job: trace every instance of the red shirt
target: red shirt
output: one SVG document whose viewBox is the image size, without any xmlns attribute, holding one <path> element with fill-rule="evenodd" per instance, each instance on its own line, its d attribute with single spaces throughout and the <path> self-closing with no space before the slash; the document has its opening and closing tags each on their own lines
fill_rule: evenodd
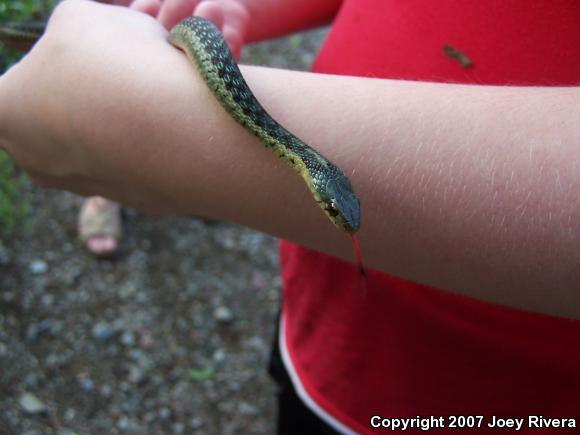
<svg viewBox="0 0 580 435">
<path fill-rule="evenodd" d="M 507 308 L 412 283 L 370 270 L 370 287 L 365 297 L 358 289 L 358 275 L 353 265 L 285 241 L 280 244 L 284 296 L 281 336 L 282 356 L 300 396 L 319 416 L 341 431 L 369 432 L 371 415 L 393 418 L 462 415 L 485 415 L 480 432 L 498 433 L 487 426 L 493 416 L 526 419 L 519 433 L 542 433 L 547 430 L 529 426 L 528 416 L 543 416 L 547 418 L 575 418 L 580 426 L 580 322 Z M 462 2 L 447 0 L 345 0 L 313 69 L 317 72 L 411 80 L 503 85 L 570 85 L 580 83 L 580 2 L 573 0 L 495 0 Z M 446 43 L 465 54 L 474 65 L 467 69 L 441 53 Z"/>
</svg>

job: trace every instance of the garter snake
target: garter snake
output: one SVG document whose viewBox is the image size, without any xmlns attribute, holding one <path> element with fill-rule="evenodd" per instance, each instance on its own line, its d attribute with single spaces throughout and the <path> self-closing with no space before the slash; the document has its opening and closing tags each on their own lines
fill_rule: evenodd
<svg viewBox="0 0 580 435">
<path fill-rule="evenodd" d="M 218 29 L 207 20 L 197 17 L 190 17 L 173 27 L 169 34 L 169 42 L 184 51 L 197 68 L 205 82 L 224 108 L 235 120 L 256 137 L 279 158 L 285 162 L 302 177 L 314 199 L 336 227 L 351 234 L 357 231 L 360 225 L 360 205 L 349 180 L 340 169 L 319 153 L 315 151 L 273 119 L 260 104 L 249 88 L 231 54 L 227 45 Z"/>
<path fill-rule="evenodd" d="M 349 180 L 340 169 L 283 127 L 270 116 L 258 101 L 249 88 L 232 56 L 228 47 L 219 30 L 207 20 L 197 17 L 189 17 L 171 29 L 168 36 L 169 42 L 186 53 L 190 60 L 197 68 L 205 82 L 222 106 L 235 120 L 256 137 L 279 158 L 285 162 L 300 175 L 306 184 L 313 198 L 336 227 L 353 235 L 360 227 L 360 205 Z M 9 43 L 31 44 L 43 34 L 44 23 L 0 23 L 0 39 Z"/>
</svg>

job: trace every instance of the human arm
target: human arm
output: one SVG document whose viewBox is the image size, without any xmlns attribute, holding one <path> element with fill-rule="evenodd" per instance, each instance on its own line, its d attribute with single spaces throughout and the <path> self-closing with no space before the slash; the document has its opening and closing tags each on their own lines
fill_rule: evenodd
<svg viewBox="0 0 580 435">
<path fill-rule="evenodd" d="M 491 302 L 568 317 L 580 318 L 580 155 L 579 151 L 580 88 L 532 88 L 463 86 L 320 75 L 250 67 L 241 70 L 263 106 L 277 119 L 343 169 L 350 178 L 361 201 L 362 217 L 360 240 L 368 267 Z M 27 59 L 0 80 L 0 144 L 26 169 L 45 185 L 106 196 L 141 208 L 219 218 L 243 224 L 346 259 L 352 258 L 348 237 L 334 228 L 314 203 L 299 178 L 226 114 L 183 55 L 166 43 L 164 31 L 149 17 L 83 2 L 72 2 L 61 6 L 48 33 Z"/>
</svg>

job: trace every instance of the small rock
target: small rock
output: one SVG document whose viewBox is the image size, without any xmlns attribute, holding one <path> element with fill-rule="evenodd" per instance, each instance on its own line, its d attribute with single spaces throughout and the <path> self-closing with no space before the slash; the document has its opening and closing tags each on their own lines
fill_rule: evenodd
<svg viewBox="0 0 580 435">
<path fill-rule="evenodd" d="M 40 374 L 34 371 L 29 373 L 24 377 L 24 381 L 23 382 L 26 387 L 30 389 L 37 389 L 40 385 L 42 379 Z"/>
<path fill-rule="evenodd" d="M 128 300 L 134 298 L 138 290 L 137 285 L 134 283 L 130 282 L 120 288 L 119 293 L 120 298 L 124 300 Z"/>
<path fill-rule="evenodd" d="M 39 399 L 35 395 L 26 392 L 21 395 L 18 400 L 19 405 L 21 406 L 25 413 L 30 414 L 40 414 L 46 412 L 47 408 L 45 404 Z"/>
<path fill-rule="evenodd" d="M 146 331 L 144 331 L 141 335 L 139 342 L 140 347 L 144 349 L 148 349 L 152 348 L 155 342 L 153 337 L 150 332 Z"/>
<path fill-rule="evenodd" d="M 166 407 L 162 407 L 159 411 L 159 413 L 158 414 L 161 419 L 165 420 L 171 417 L 171 411 L 170 409 Z"/>
<path fill-rule="evenodd" d="M 131 366 L 129 370 L 129 374 L 128 379 L 132 384 L 140 384 L 145 378 L 145 373 L 140 367 L 136 366 Z"/>
<path fill-rule="evenodd" d="M 190 420 L 190 427 L 193 429 L 198 429 L 202 427 L 203 425 L 203 421 L 201 418 L 197 417 L 194 418 Z"/>
<path fill-rule="evenodd" d="M 82 390 L 86 392 L 90 392 L 92 391 L 94 387 L 94 383 L 92 379 L 88 377 L 84 376 L 79 379 L 79 384 Z"/>
<path fill-rule="evenodd" d="M 173 424 L 173 433 L 176 434 L 181 434 L 185 432 L 185 425 L 182 423 L 178 422 Z"/>
<path fill-rule="evenodd" d="M 121 343 L 125 346 L 128 347 L 133 347 L 135 344 L 135 338 L 134 334 L 130 331 L 126 331 L 124 332 L 123 332 L 120 338 Z"/>
<path fill-rule="evenodd" d="M 250 337 L 247 342 L 249 346 L 257 350 L 263 352 L 266 356 L 270 350 L 270 346 L 259 336 L 255 335 L 251 337 Z"/>
<path fill-rule="evenodd" d="M 212 357 L 215 362 L 223 362 L 226 358 L 226 354 L 225 350 L 220 348 L 215 351 Z"/>
<path fill-rule="evenodd" d="M 230 323 L 234 320 L 234 316 L 232 312 L 228 307 L 224 306 L 220 306 L 215 309 L 213 314 L 215 319 L 219 322 L 222 323 Z"/>
<path fill-rule="evenodd" d="M 53 318 L 49 318 L 43 320 L 38 323 L 32 323 L 28 326 L 26 334 L 27 339 L 33 341 L 37 339 L 41 336 L 45 335 L 56 337 L 62 332 L 63 326 L 61 321 Z"/>
<path fill-rule="evenodd" d="M 46 273 L 48 269 L 48 265 L 47 262 L 41 259 L 37 259 L 32 261 L 29 266 L 29 271 L 33 274 L 38 275 Z"/>
<path fill-rule="evenodd" d="M 149 298 L 148 294 L 147 293 L 142 291 L 143 292 L 138 292 L 135 298 L 135 301 L 138 303 L 143 304 L 148 302 Z"/>
<path fill-rule="evenodd" d="M 258 414 L 258 409 L 257 407 L 246 402 L 240 402 L 238 405 L 238 411 L 243 415 L 253 416 Z"/>
<path fill-rule="evenodd" d="M 9 303 L 14 301 L 15 299 L 15 293 L 10 291 L 6 291 L 2 293 L 2 301 L 6 303 Z"/>
<path fill-rule="evenodd" d="M 113 331 L 112 327 L 108 324 L 104 322 L 100 322 L 95 325 L 92 330 L 93 337 L 99 342 L 103 343 L 109 340 L 113 335 Z"/>
<path fill-rule="evenodd" d="M 69 266 L 64 269 L 63 273 L 63 277 L 64 283 L 67 287 L 75 287 L 78 281 L 82 274 L 82 270 L 77 266 Z"/>
<path fill-rule="evenodd" d="M 131 424 L 131 423 L 128 417 L 124 416 L 122 416 L 117 423 L 117 427 L 121 430 L 123 431 L 127 431 L 130 428 Z"/>
<path fill-rule="evenodd" d="M 41 298 L 41 302 L 44 307 L 46 308 L 51 307 L 54 303 L 55 296 L 49 293 L 48 294 L 44 294 Z"/>
<path fill-rule="evenodd" d="M 251 286 L 256 290 L 260 291 L 265 290 L 268 284 L 268 283 L 262 274 L 256 271 L 252 274 L 251 281 Z"/>
<path fill-rule="evenodd" d="M 113 389 L 110 385 L 106 384 L 105 384 L 100 387 L 100 393 L 102 397 L 107 398 L 111 397 L 112 393 L 113 393 Z"/>
<path fill-rule="evenodd" d="M 76 418 L 77 413 L 76 412 L 74 408 L 67 408 L 65 412 L 64 413 L 64 420 L 68 422 L 73 422 Z"/>
</svg>

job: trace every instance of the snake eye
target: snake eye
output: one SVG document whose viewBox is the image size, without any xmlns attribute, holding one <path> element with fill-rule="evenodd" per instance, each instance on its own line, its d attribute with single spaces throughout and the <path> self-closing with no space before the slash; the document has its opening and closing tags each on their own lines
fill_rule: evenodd
<svg viewBox="0 0 580 435">
<path fill-rule="evenodd" d="M 336 217 L 339 213 L 335 203 L 334 202 L 330 202 L 332 203 L 327 204 L 326 211 L 331 217 Z"/>
</svg>

